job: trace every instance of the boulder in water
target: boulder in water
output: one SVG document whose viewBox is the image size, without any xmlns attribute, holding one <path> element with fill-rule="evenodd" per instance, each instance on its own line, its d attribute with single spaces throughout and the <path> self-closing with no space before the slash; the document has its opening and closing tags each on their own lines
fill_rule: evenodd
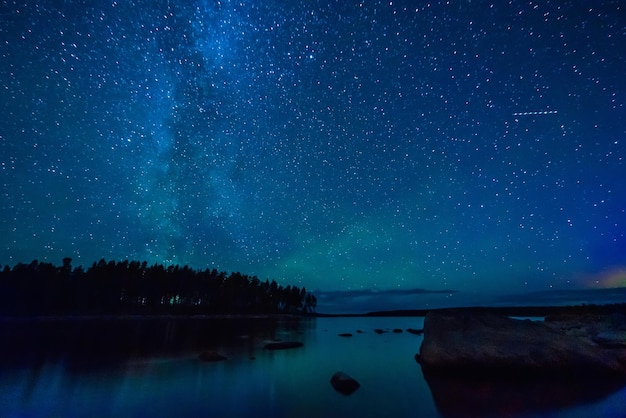
<svg viewBox="0 0 626 418">
<path fill-rule="evenodd" d="M 360 385 L 355 379 L 343 372 L 339 371 L 334 373 L 330 381 L 331 384 L 336 391 L 344 395 L 350 395 L 358 389 Z"/>
</svg>

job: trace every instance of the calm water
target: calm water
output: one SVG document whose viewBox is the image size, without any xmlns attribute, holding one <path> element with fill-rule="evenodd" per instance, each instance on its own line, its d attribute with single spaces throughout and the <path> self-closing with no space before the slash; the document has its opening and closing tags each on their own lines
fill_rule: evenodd
<svg viewBox="0 0 626 418">
<path fill-rule="evenodd" d="M 246 417 L 321 417 L 344 416 L 394 417 L 485 416 L 610 417 L 626 415 L 626 389 L 589 382 L 573 387 L 561 383 L 529 382 L 511 385 L 490 382 L 426 379 L 414 358 L 423 338 L 406 332 L 376 334 L 373 329 L 422 328 L 424 318 L 319 318 L 299 321 L 170 321 L 158 320 L 121 322 L 75 323 L 63 326 L 46 324 L 34 330 L 23 324 L 2 324 L 1 331 L 0 417 Z M 361 383 L 361 388 L 349 397 L 335 392 L 328 381 L 333 373 L 340 370 L 348 373 Z M 305 342 L 302 348 L 270 352 L 262 349 L 264 341 L 275 338 Z M 201 363 L 196 356 L 203 349 L 216 349 L 230 358 L 227 362 Z M 338 337 L 343 332 L 353 332 L 353 337 Z"/>
</svg>

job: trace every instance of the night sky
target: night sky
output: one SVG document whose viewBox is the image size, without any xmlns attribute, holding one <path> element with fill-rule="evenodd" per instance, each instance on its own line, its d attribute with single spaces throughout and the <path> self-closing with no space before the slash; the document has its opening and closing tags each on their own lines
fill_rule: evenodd
<svg viewBox="0 0 626 418">
<path fill-rule="evenodd" d="M 242 1 L 2 1 L 0 11 L 0 265 L 11 265 L 36 259 L 60 265 L 63 257 L 72 257 L 74 267 L 101 259 L 134 260 L 240 272 L 319 292 L 320 303 L 346 294 L 400 296 L 414 308 L 433 295 L 460 300 L 499 295 L 626 285 L 626 8 L 621 1 Z"/>
</svg>

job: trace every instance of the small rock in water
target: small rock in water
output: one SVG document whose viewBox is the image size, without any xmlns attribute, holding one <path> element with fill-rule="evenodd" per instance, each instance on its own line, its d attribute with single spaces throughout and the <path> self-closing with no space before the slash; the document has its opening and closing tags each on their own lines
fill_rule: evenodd
<svg viewBox="0 0 626 418">
<path fill-rule="evenodd" d="M 410 333 L 415 335 L 419 335 L 423 334 L 423 329 L 418 329 L 408 328 L 406 331 Z"/>
<path fill-rule="evenodd" d="M 397 329 L 393 329 L 393 333 L 402 333 L 403 331 L 402 329 L 396 328 Z"/>
<path fill-rule="evenodd" d="M 374 329 L 374 332 L 378 333 L 376 334 L 381 334 L 387 332 L 382 329 Z"/>
<path fill-rule="evenodd" d="M 227 357 L 226 357 L 219 353 L 215 351 L 205 351 L 201 353 L 200 353 L 198 357 L 201 360 L 205 362 L 215 362 L 227 360 Z"/>
<path fill-rule="evenodd" d="M 303 343 L 302 342 L 292 341 L 273 341 L 275 342 L 270 342 L 266 344 L 264 348 L 270 350 L 275 350 L 286 349 L 302 347 Z"/>
<path fill-rule="evenodd" d="M 344 395 L 350 395 L 358 389 L 360 385 L 355 379 L 343 372 L 340 371 L 333 374 L 330 381 L 331 384 L 336 391 Z"/>
<path fill-rule="evenodd" d="M 359 329 L 357 329 L 356 332 L 359 333 L 363 333 L 363 331 Z"/>
<path fill-rule="evenodd" d="M 350 333 L 341 333 L 337 335 L 340 335 L 338 336 L 345 337 L 352 337 L 352 334 Z"/>
</svg>

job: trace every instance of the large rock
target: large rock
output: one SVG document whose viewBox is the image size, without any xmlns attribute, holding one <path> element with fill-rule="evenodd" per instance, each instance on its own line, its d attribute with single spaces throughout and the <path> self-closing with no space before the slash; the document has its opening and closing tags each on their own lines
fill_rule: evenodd
<svg viewBox="0 0 626 418">
<path fill-rule="evenodd" d="M 503 316 L 461 309 L 432 311 L 427 314 L 424 324 L 424 340 L 416 357 L 425 371 L 467 372 L 472 371 L 483 373 L 506 374 L 512 372 L 534 374 L 594 374 L 626 376 L 626 348 L 609 348 L 593 341 L 597 335 L 604 336 L 609 332 L 622 325 L 596 318 L 577 318 L 564 321 L 549 321 L 545 322 L 513 319 Z"/>
<path fill-rule="evenodd" d="M 345 395 L 350 395 L 358 389 L 360 385 L 355 379 L 343 372 L 338 371 L 332 375 L 330 382 L 334 389 L 338 392 Z"/>
</svg>

